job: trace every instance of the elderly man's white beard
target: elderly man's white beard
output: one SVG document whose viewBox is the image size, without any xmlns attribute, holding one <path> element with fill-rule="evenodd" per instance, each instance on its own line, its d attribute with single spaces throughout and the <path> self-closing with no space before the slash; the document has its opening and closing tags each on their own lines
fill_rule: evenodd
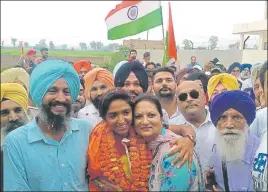
<svg viewBox="0 0 268 192">
<path fill-rule="evenodd" d="M 218 147 L 222 160 L 227 162 L 228 161 L 233 161 L 238 162 L 243 159 L 245 150 L 245 145 L 247 141 L 248 137 L 248 132 L 246 128 L 243 130 L 239 130 L 235 129 L 229 130 L 231 129 L 226 129 L 219 131 L 219 129 L 216 133 L 216 136 Z M 235 134 L 226 135 L 224 135 L 228 133 L 233 133 Z"/>
</svg>

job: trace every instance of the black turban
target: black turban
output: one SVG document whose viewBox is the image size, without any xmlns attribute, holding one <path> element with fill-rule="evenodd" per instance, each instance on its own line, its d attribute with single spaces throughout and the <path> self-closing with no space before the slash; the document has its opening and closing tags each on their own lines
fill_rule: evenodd
<svg viewBox="0 0 268 192">
<path fill-rule="evenodd" d="M 198 80 L 200 80 L 202 83 L 205 94 L 207 92 L 208 78 L 203 72 L 193 72 L 195 73 L 190 73 L 186 79 L 187 80 L 193 81 Z"/>
<path fill-rule="evenodd" d="M 146 92 L 148 88 L 148 76 L 142 64 L 136 61 L 132 61 L 134 62 L 128 62 L 121 66 L 116 73 L 114 81 L 115 87 L 124 87 L 124 83 L 128 77 L 131 72 L 133 72 L 136 76 L 137 78 L 140 82 L 140 84 L 143 90 L 143 92 Z"/>
</svg>

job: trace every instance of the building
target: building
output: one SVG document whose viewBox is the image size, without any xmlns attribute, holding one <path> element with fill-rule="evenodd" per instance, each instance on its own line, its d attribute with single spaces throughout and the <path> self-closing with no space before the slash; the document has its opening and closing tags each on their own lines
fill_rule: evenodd
<svg viewBox="0 0 268 192">
<path fill-rule="evenodd" d="M 129 47 L 131 49 L 135 49 L 152 50 L 164 50 L 165 47 L 163 41 L 151 40 L 132 39 L 128 40 L 123 40 L 123 46 Z"/>
<path fill-rule="evenodd" d="M 257 21 L 249 23 L 239 24 L 235 24 L 233 27 L 233 34 L 239 34 L 240 36 L 240 50 L 242 50 L 242 63 L 249 63 L 254 64 L 259 62 L 263 62 L 267 61 L 267 1 L 265 1 L 264 14 L 264 19 L 262 20 Z M 259 35 L 259 39 L 258 48 L 257 50 L 248 50 L 244 49 L 245 37 L 245 36 L 249 36 L 251 35 Z"/>
</svg>

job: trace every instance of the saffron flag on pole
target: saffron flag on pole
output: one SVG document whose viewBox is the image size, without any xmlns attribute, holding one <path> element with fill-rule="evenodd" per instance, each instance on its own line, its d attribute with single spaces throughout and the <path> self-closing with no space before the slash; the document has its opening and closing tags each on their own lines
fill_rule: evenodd
<svg viewBox="0 0 268 192">
<path fill-rule="evenodd" d="M 168 24 L 168 28 L 166 32 L 165 50 L 164 57 L 163 61 L 162 66 L 164 66 L 168 63 L 171 63 L 168 61 L 173 61 L 177 60 L 177 51 L 175 38 L 173 24 L 172 15 L 171 6 L 170 2 L 168 2 L 169 6 L 169 15 Z"/>
<path fill-rule="evenodd" d="M 162 9 L 160 5 L 160 1 L 122 1 L 121 4 L 118 4 L 115 9 L 111 10 L 108 14 L 105 19 L 108 31 L 108 39 L 111 40 L 120 39 L 129 36 L 135 35 L 139 33 L 143 32 L 158 26 L 162 24 Z"/>
</svg>

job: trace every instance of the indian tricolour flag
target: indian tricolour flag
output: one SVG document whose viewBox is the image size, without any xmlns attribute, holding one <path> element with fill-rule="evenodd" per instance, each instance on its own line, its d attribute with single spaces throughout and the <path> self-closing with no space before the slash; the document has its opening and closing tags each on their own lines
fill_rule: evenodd
<svg viewBox="0 0 268 192">
<path fill-rule="evenodd" d="M 158 26 L 162 24 L 162 9 L 159 1 L 123 1 L 122 3 L 117 5 L 116 8 L 110 11 L 105 20 L 107 25 L 108 31 L 108 39 L 111 40 L 123 38 L 129 36 L 135 35 L 142 32 Z"/>
</svg>

